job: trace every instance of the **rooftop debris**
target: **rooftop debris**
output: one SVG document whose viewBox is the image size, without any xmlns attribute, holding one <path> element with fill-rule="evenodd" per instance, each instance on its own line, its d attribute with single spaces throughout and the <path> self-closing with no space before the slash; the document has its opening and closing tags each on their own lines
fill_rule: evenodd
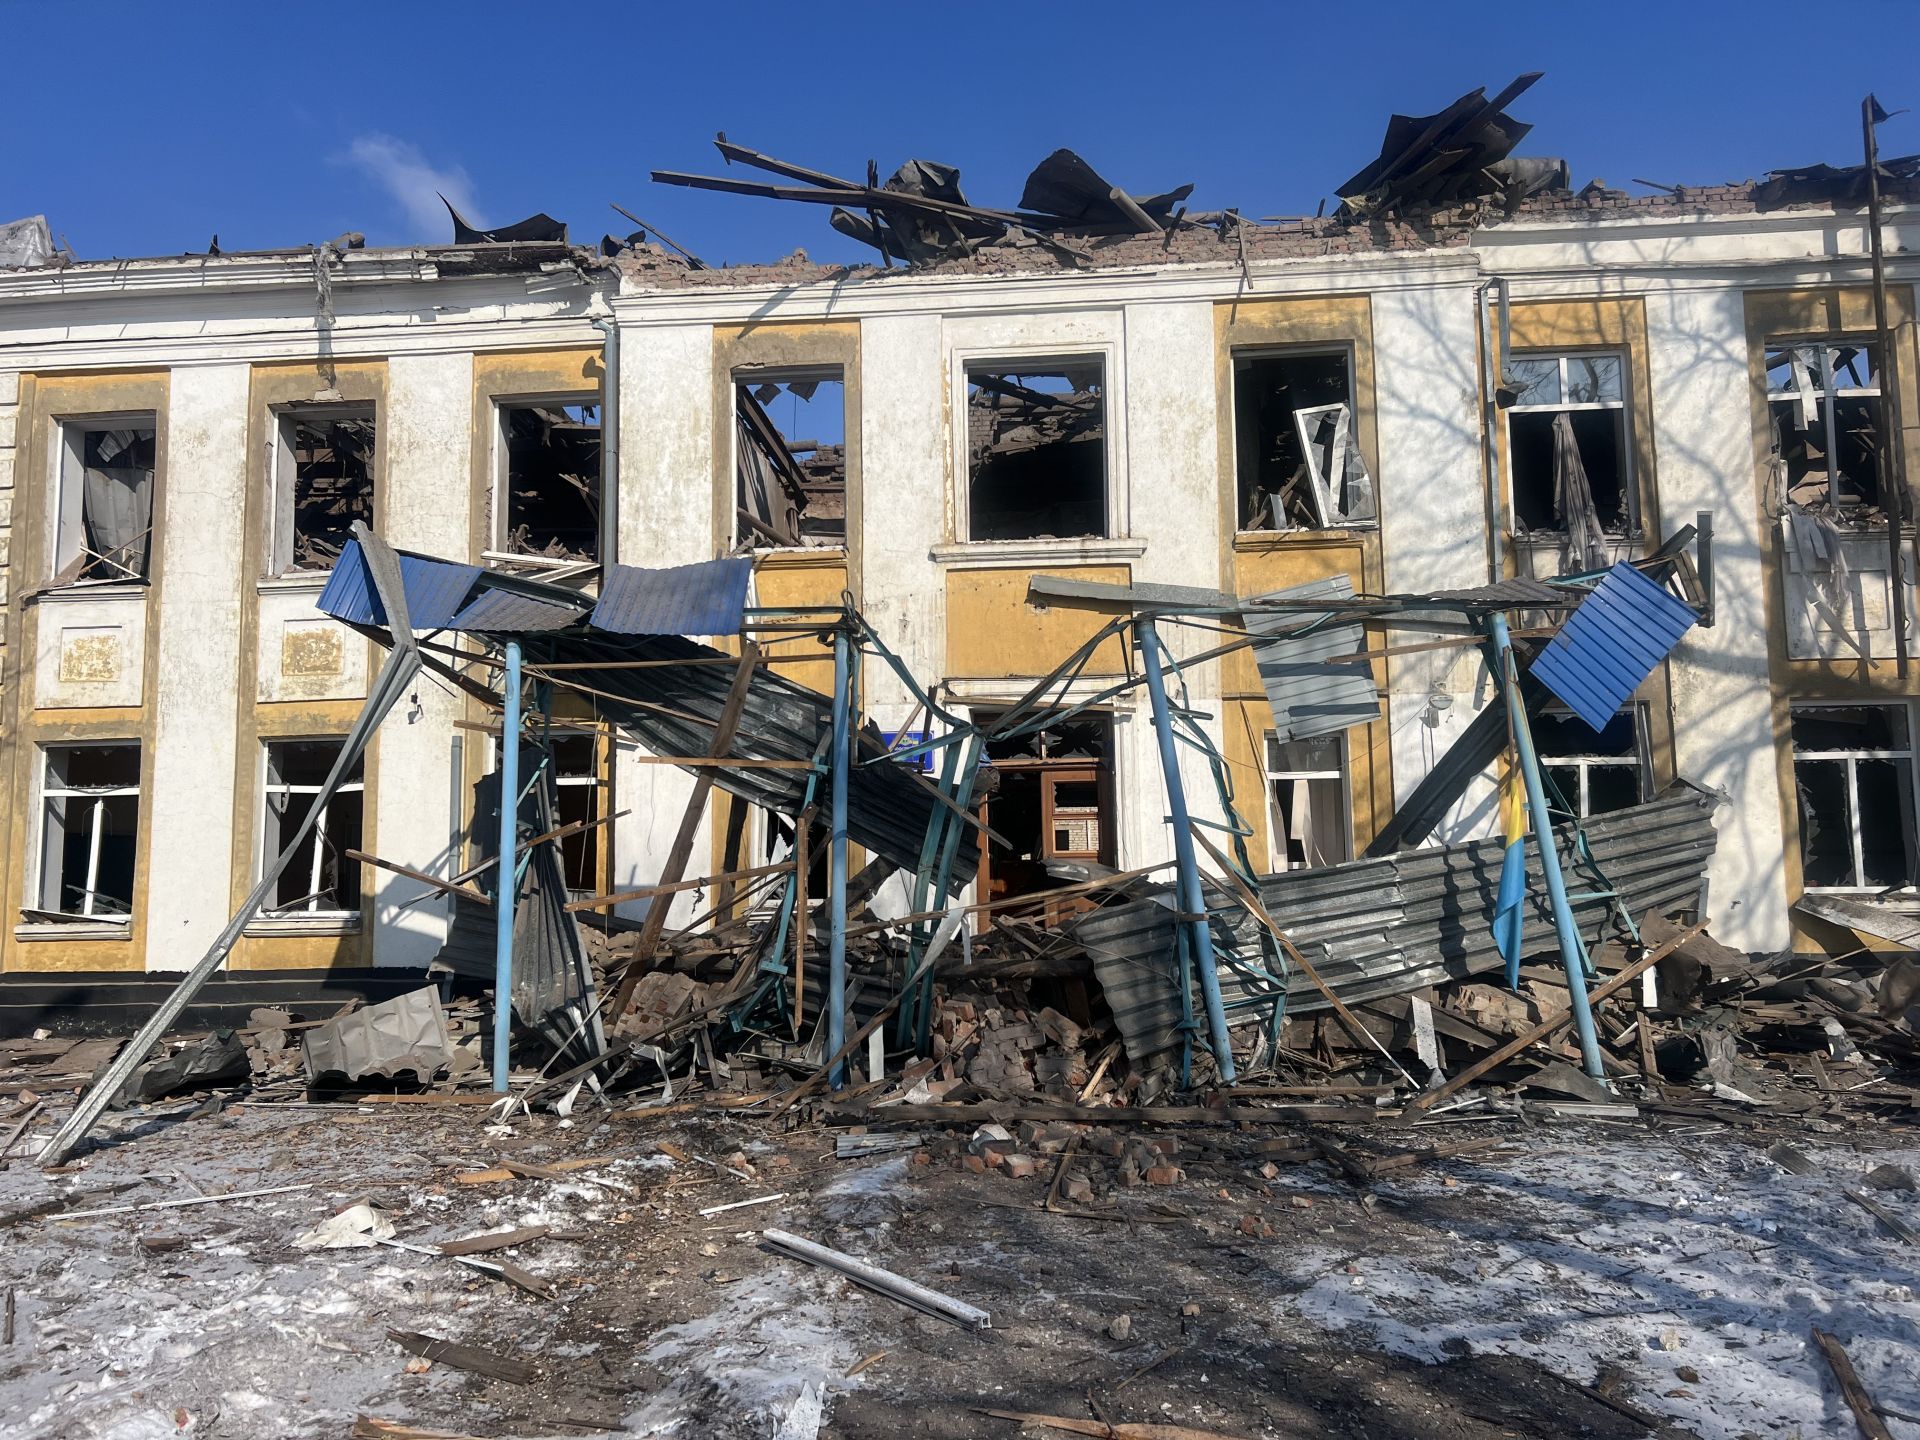
<svg viewBox="0 0 1920 1440">
<path fill-rule="evenodd" d="M 476 227 L 462 217 L 449 200 L 441 194 L 442 203 L 446 206 L 453 225 L 453 244 L 462 246 L 481 244 L 547 243 L 564 244 L 568 242 L 567 225 L 541 212 L 511 225 L 491 228 Z"/>
<path fill-rule="evenodd" d="M 802 183 L 788 186 L 656 169 L 651 176 L 658 183 L 833 206 L 829 220 L 836 230 L 878 250 L 884 262 L 924 263 L 969 254 L 987 245 L 1041 243 L 1070 258 L 1085 254 L 1071 237 L 1161 233 L 1179 221 L 1174 212 L 1192 191 L 1190 183 L 1159 195 L 1136 197 L 1109 182 L 1074 152 L 1061 148 L 1041 162 L 1028 178 L 1018 210 L 989 209 L 969 204 L 959 187 L 959 168 L 931 160 L 909 159 L 882 184 L 871 161 L 865 182 L 845 179 L 779 159 L 729 141 L 723 132 L 715 142 L 723 158 Z"/>
<path fill-rule="evenodd" d="M 1571 188 L 1567 168 L 1563 160 L 1512 159 L 1512 151 L 1533 127 L 1508 117 L 1505 108 L 1541 78 L 1543 72 L 1528 72 L 1488 100 L 1483 87 L 1470 92 L 1437 114 L 1417 117 L 1395 114 L 1389 121 L 1379 156 L 1338 188 L 1344 213 L 1360 220 L 1416 206 L 1436 207 L 1485 196 L 1498 196 L 1510 210 L 1539 190 Z"/>
</svg>

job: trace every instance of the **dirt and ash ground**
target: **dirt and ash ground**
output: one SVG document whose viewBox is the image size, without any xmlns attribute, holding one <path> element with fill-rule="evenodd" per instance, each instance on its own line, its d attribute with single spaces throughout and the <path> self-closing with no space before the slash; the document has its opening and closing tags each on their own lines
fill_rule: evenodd
<svg viewBox="0 0 1920 1440">
<path fill-rule="evenodd" d="M 1915 1253 L 1842 1193 L 1878 1164 L 1914 1168 L 1920 1147 L 1836 1134 L 1803 1145 L 1817 1173 L 1789 1174 L 1737 1128 L 1541 1125 L 1513 1115 L 1423 1128 L 1420 1140 L 1501 1137 L 1502 1145 L 1355 1183 L 1302 1153 L 1302 1132 L 1280 1126 L 1082 1133 L 1068 1171 L 1093 1219 L 1042 1210 L 1067 1133 L 1015 1129 L 1012 1148 L 1037 1162 L 1025 1179 L 968 1159 L 968 1131 L 924 1127 L 919 1150 L 836 1160 L 833 1131 L 781 1128 L 712 1111 L 492 1126 L 482 1109 L 388 1106 L 165 1108 L 121 1114 L 68 1173 L 48 1175 L 17 1159 L 0 1177 L 0 1282 L 15 1292 L 14 1339 L 0 1348 L 0 1417 L 14 1439 L 385 1435 L 810 1437 L 810 1398 L 822 1400 L 821 1437 L 1031 1437 L 1065 1433 L 985 1414 L 986 1409 L 1170 1425 L 1243 1437 L 1844 1436 L 1853 1425 L 1807 1332 L 1813 1323 L 1838 1333 L 1897 1437 L 1919 1434 L 1920 1353 Z M 373 1200 L 405 1243 L 429 1245 L 490 1230 L 544 1225 L 554 1232 L 507 1255 L 556 1291 L 549 1301 L 445 1258 L 392 1248 L 296 1249 L 293 1239 L 356 1200 Z M 991 1329 L 965 1331 L 764 1248 L 772 1226 L 848 1251 L 991 1312 Z M 531 1364 L 536 1378 L 517 1384 L 421 1360 L 387 1337 L 389 1329 L 427 1333 Z M 310 1190 L 62 1222 L 72 1210 L 306 1182 Z M 1120 1184 L 1134 1135 L 1160 1141 L 1156 1183 Z M 561 1172 L 469 1183 L 457 1178 L 505 1161 Z M 1874 1190 L 1889 1212 L 1920 1223 L 1912 1192 Z M 702 1218 L 699 1209 L 780 1192 L 786 1199 Z M 1349 1129 L 1338 1143 L 1364 1155 L 1376 1131 Z"/>
</svg>

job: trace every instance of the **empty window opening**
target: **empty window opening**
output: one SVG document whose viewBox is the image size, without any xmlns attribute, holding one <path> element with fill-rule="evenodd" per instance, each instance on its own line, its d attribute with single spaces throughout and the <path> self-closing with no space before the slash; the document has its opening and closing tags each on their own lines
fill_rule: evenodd
<svg viewBox="0 0 1920 1440">
<path fill-rule="evenodd" d="M 1235 356 L 1234 390 L 1238 528 L 1244 531 L 1301 528 L 1312 529 L 1374 523 L 1377 513 L 1372 481 L 1359 447 L 1353 412 L 1350 356 L 1340 351 Z"/>
<path fill-rule="evenodd" d="M 501 421 L 505 454 L 495 529 L 497 549 L 509 555 L 567 563 L 596 563 L 600 556 L 603 483 L 600 406 L 596 403 L 558 401 L 502 406 Z"/>
<path fill-rule="evenodd" d="M 1831 890 L 1876 890 L 1911 886 L 1915 876 L 1915 799 L 1909 713 L 1904 705 L 1835 706 L 1795 705 L 1792 710 L 1791 730 L 1804 888 Z"/>
<path fill-rule="evenodd" d="M 1616 713 L 1598 734 L 1574 714 L 1556 706 L 1530 717 L 1530 729 L 1542 769 L 1550 775 L 1566 802 L 1583 819 L 1636 805 L 1651 797 L 1651 764 L 1638 707 L 1629 706 Z"/>
<path fill-rule="evenodd" d="M 1772 461 L 1780 500 L 1800 506 L 1826 505 L 1864 521 L 1880 502 L 1878 465 L 1884 432 L 1877 350 L 1871 345 L 1826 339 L 1766 350 L 1768 403 L 1772 433 Z"/>
<path fill-rule="evenodd" d="M 1265 738 L 1266 779 L 1270 805 L 1268 842 L 1273 871 L 1338 864 L 1352 858 L 1351 803 L 1345 740 L 1339 733 L 1281 742 L 1276 732 L 1269 731 Z"/>
<path fill-rule="evenodd" d="M 568 891 L 578 897 L 601 893 L 601 844 L 607 828 L 596 824 L 606 812 L 598 740 L 595 734 L 556 734 L 550 744 L 558 803 L 555 826 L 588 826 L 560 838 L 563 877 Z"/>
<path fill-rule="evenodd" d="M 985 899 L 1000 900 L 1035 895 L 1034 913 L 1055 924 L 1086 907 L 1083 901 L 1045 902 L 1045 892 L 1080 879 L 1079 864 L 1112 866 L 1115 862 L 1111 719 L 1103 714 L 1081 714 L 1039 732 L 987 745 L 986 797 L 980 805 L 984 821 L 1008 843 L 989 842 L 983 851 L 979 881 Z M 976 722 L 987 725 L 993 717 L 976 712 Z"/>
<path fill-rule="evenodd" d="M 1518 396 L 1506 412 L 1513 513 L 1516 532 L 1566 535 L 1589 558 L 1601 535 L 1638 536 L 1640 524 L 1627 440 L 1624 363 L 1615 355 L 1537 355 L 1510 359 L 1505 369 L 1504 381 Z"/>
<path fill-rule="evenodd" d="M 50 917 L 87 918 L 116 923 L 130 923 L 133 905 L 139 810 L 140 749 L 135 743 L 46 747 L 44 755 L 42 827 L 37 913 Z"/>
<path fill-rule="evenodd" d="M 740 547 L 842 547 L 846 540 L 845 386 L 839 369 L 816 372 L 742 372 L 735 375 L 735 420 L 736 521 Z"/>
<path fill-rule="evenodd" d="M 1107 536 L 1107 426 L 1103 363 L 1095 358 L 1020 366 L 984 364 L 966 366 L 968 443 L 968 538 L 977 541 Z"/>
<path fill-rule="evenodd" d="M 63 426 L 54 563 L 54 583 L 140 581 L 148 577 L 157 432 L 150 417 L 69 422 Z"/>
<path fill-rule="evenodd" d="M 274 496 L 271 574 L 331 570 L 351 536 L 355 521 L 374 527 L 375 421 L 371 405 L 350 410 L 292 411 L 280 415 Z"/>
<path fill-rule="evenodd" d="M 312 828 L 282 871 L 263 913 L 272 916 L 357 914 L 361 908 L 360 863 L 346 857 L 346 851 L 361 849 L 364 817 L 363 763 L 357 760 L 340 787 L 320 806 Z M 324 783 L 341 754 L 341 740 L 270 741 L 266 747 L 266 779 L 264 788 L 263 865 L 275 859 L 315 806 Z"/>
</svg>

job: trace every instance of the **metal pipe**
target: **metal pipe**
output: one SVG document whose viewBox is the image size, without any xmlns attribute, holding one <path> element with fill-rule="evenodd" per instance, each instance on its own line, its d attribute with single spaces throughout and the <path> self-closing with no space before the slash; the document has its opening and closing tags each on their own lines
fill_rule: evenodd
<svg viewBox="0 0 1920 1440">
<path fill-rule="evenodd" d="M 1489 584 L 1503 580 L 1504 559 L 1501 523 L 1503 510 L 1497 443 L 1499 413 L 1496 398 L 1500 375 L 1505 363 L 1510 335 L 1508 283 L 1504 277 L 1489 277 L 1479 289 L 1479 322 L 1481 353 L 1481 451 L 1488 523 Z M 1496 355 L 1489 299 L 1496 287 L 1500 294 L 1500 349 Z"/>
<path fill-rule="evenodd" d="M 499 759 L 499 856 L 495 887 L 495 973 L 492 1080 L 495 1094 L 508 1092 L 508 1060 L 512 998 L 512 953 L 518 878 L 516 854 L 521 713 L 521 650 L 518 642 L 510 641 L 505 648 L 504 710 Z"/>
<path fill-rule="evenodd" d="M 837 1056 L 844 1047 L 846 983 L 848 803 L 851 661 L 849 637 L 844 624 L 834 635 L 835 678 L 830 749 L 830 794 L 829 985 L 826 1048 L 828 1056 Z M 845 1059 L 840 1060 L 829 1077 L 830 1087 L 838 1089 L 845 1083 Z"/>
<path fill-rule="evenodd" d="M 1902 532 L 1908 509 L 1901 399 L 1889 320 L 1883 243 L 1876 121 L 1883 116 L 1873 95 L 1862 101 L 1863 140 L 1868 187 L 1869 233 L 1882 417 L 1878 472 L 1882 508 L 1887 517 L 1890 591 L 1897 677 L 1904 682 L 1908 675 L 1907 610 L 1905 586 L 1902 581 Z M 1832 382 L 1828 382 L 1825 407 L 1831 428 L 1836 407 Z M 1829 465 L 1833 465 L 1833 450 L 1829 448 Z"/>
<path fill-rule="evenodd" d="M 1176 856 L 1179 898 L 1189 938 L 1190 959 L 1201 983 L 1215 1058 L 1222 1083 L 1234 1083 L 1236 1074 L 1197 862 L 1160 657 L 1160 642 L 1153 618 L 1144 615 L 1136 621 L 1136 634 L 1149 694 L 1167 794 Z"/>
<path fill-rule="evenodd" d="M 1587 958 L 1568 898 L 1552 831 L 1552 825 L 1525 706 L 1521 698 L 1505 616 L 1496 613 L 1488 618 L 1493 664 L 1504 690 L 1509 722 L 1524 780 L 1544 877 L 1547 886 L 1567 980 L 1570 1003 L 1586 1073 L 1597 1081 L 1606 1079 L 1587 992 Z"/>
<path fill-rule="evenodd" d="M 617 321 L 593 319 L 589 322 L 603 334 L 603 395 L 601 409 L 601 461 L 599 562 L 604 565 L 615 563 L 618 555 L 618 532 L 620 476 L 619 420 L 620 408 L 619 332 Z"/>
</svg>

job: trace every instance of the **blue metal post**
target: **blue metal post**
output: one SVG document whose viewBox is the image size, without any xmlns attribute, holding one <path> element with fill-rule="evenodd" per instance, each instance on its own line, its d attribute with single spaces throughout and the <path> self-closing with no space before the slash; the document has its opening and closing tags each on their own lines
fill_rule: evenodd
<svg viewBox="0 0 1920 1440">
<path fill-rule="evenodd" d="M 508 1060 L 512 998 L 512 951 L 518 875 L 516 854 L 521 714 L 521 648 L 517 642 L 508 642 L 505 653 L 504 710 L 499 762 L 499 849 L 495 888 L 496 936 L 496 968 L 494 994 L 493 1092 L 504 1093 L 508 1090 Z"/>
<path fill-rule="evenodd" d="M 830 749 L 830 881 L 829 990 L 827 1012 L 826 1050 L 829 1057 L 837 1056 L 844 1043 L 846 991 L 845 955 L 847 922 L 846 905 L 848 845 L 848 779 L 851 672 L 850 641 L 844 626 L 834 636 L 835 681 Z M 845 1062 L 836 1063 L 828 1083 L 838 1090 L 845 1080 Z"/>
<path fill-rule="evenodd" d="M 1572 1012 L 1587 1075 L 1595 1079 L 1606 1078 L 1588 998 L 1587 980 L 1588 962 L 1568 898 L 1556 848 L 1537 757 L 1515 672 L 1508 629 L 1504 616 L 1491 615 L 1489 629 L 1497 672 L 1505 695 L 1513 737 L 1527 792 L 1528 802 L 1566 974 Z"/>
<path fill-rule="evenodd" d="M 1191 961 L 1200 978 L 1216 1062 L 1222 1083 L 1233 1084 L 1236 1075 L 1191 828 L 1179 767 L 1177 745 L 1164 681 L 1157 630 L 1151 617 L 1143 616 L 1136 621 L 1136 632 L 1150 698 L 1169 804 L 1177 866 L 1179 902 L 1188 930 Z"/>
</svg>

